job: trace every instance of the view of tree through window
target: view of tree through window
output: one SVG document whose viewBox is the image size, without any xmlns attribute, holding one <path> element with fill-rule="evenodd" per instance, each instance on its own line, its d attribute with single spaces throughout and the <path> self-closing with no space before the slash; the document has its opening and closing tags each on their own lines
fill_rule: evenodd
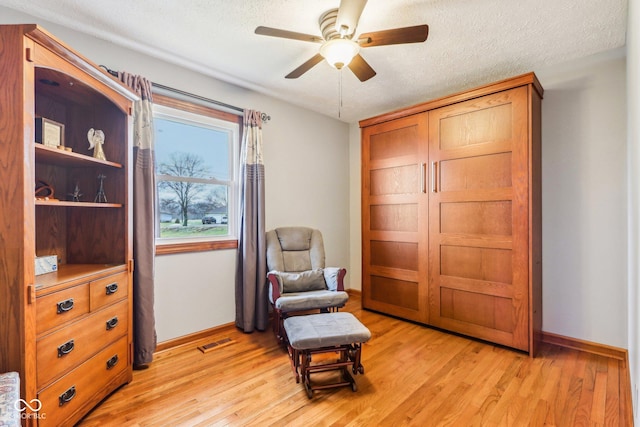
<svg viewBox="0 0 640 427">
<path fill-rule="evenodd" d="M 157 194 L 158 206 L 159 235 L 160 239 L 201 238 L 231 235 L 229 218 L 233 215 L 234 148 L 233 140 L 237 137 L 231 125 L 219 126 L 219 120 L 183 112 L 172 117 L 170 109 L 155 110 L 154 116 Z"/>
</svg>

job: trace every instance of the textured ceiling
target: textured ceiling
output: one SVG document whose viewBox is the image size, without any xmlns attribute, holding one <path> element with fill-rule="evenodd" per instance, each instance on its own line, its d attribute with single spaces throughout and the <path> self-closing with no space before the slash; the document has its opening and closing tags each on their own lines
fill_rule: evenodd
<svg viewBox="0 0 640 427">
<path fill-rule="evenodd" d="M 319 44 L 254 35 L 254 29 L 261 25 L 316 35 L 320 35 L 318 19 L 323 12 L 339 6 L 339 0 L 29 0 L 0 0 L 1 5 L 188 67 L 223 80 L 264 93 L 333 117 L 338 117 L 340 78 L 342 82 L 341 121 L 352 122 L 388 111 L 540 68 L 624 46 L 627 22 L 627 0 L 369 0 L 360 19 L 357 33 L 423 24 L 429 24 L 429 37 L 425 43 L 364 48 L 362 55 L 378 74 L 362 84 L 349 70 L 339 72 L 323 62 L 296 80 L 284 79 L 285 75 L 318 52 Z"/>
</svg>

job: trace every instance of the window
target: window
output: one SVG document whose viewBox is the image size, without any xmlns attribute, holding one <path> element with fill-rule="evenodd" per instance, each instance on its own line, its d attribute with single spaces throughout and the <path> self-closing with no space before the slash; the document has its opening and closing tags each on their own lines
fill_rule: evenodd
<svg viewBox="0 0 640 427">
<path fill-rule="evenodd" d="M 232 247 L 236 247 L 236 219 L 237 180 L 239 141 L 239 116 L 199 105 L 154 94 L 154 117 L 157 207 L 156 212 L 156 250 L 157 254 Z"/>
</svg>

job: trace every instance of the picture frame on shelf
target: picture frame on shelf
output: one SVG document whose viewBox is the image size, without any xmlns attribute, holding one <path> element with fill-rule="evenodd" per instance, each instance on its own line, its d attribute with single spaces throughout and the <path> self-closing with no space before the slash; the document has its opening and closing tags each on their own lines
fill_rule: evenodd
<svg viewBox="0 0 640 427">
<path fill-rule="evenodd" d="M 43 117 L 36 117 L 35 122 L 35 141 L 49 147 L 56 148 L 60 146 L 64 148 L 64 131 L 65 125 Z"/>
</svg>

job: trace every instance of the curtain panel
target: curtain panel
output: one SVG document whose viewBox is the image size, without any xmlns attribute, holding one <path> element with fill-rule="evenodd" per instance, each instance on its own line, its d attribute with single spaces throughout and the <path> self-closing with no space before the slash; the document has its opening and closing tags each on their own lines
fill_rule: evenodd
<svg viewBox="0 0 640 427">
<path fill-rule="evenodd" d="M 235 288 L 236 316 L 236 326 L 245 332 L 252 332 L 256 329 L 262 331 L 267 328 L 268 320 L 268 307 L 266 277 L 265 214 L 265 193 L 264 170 L 262 143 L 262 121 L 260 112 L 253 110 L 245 110 L 244 114 L 240 169 L 239 200 L 239 227 L 236 284 Z"/>
<path fill-rule="evenodd" d="M 155 240 L 155 194 L 154 137 L 152 103 L 152 83 L 144 77 L 119 71 L 118 76 L 121 81 L 139 95 L 141 99 L 135 103 L 133 117 L 133 249 L 134 257 L 133 292 L 134 368 L 141 368 L 152 362 L 157 343 L 154 309 Z"/>
</svg>

